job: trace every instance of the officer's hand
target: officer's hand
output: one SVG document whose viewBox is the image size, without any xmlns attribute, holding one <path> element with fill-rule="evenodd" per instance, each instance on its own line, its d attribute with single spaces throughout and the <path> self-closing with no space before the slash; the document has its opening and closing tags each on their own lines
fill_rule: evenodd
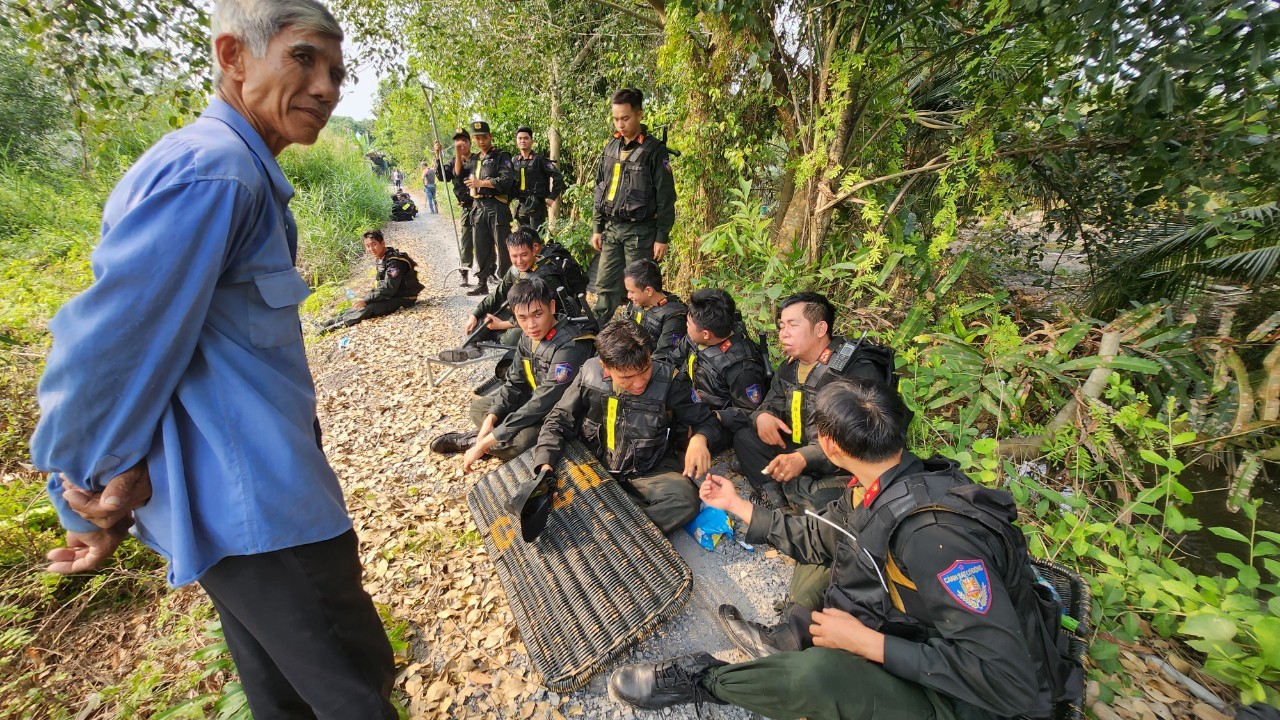
<svg viewBox="0 0 1280 720">
<path fill-rule="evenodd" d="M 597 232 L 592 234 L 591 241 L 592 247 L 598 252 L 602 251 L 602 240 L 603 238 L 602 233 Z"/>
<path fill-rule="evenodd" d="M 684 475 L 695 479 L 707 473 L 711 464 L 710 454 L 705 437 L 699 434 L 691 437 L 685 454 Z"/>
<path fill-rule="evenodd" d="M 778 455 L 765 469 L 764 473 L 777 482 L 786 482 L 792 480 L 802 473 L 807 466 L 807 462 L 799 452 Z"/>
<path fill-rule="evenodd" d="M 756 419 L 756 426 L 757 434 L 761 441 L 768 445 L 780 447 L 785 449 L 786 444 L 779 432 L 790 435 L 791 429 L 785 422 L 770 413 L 762 412 Z"/>
<path fill-rule="evenodd" d="M 362 299 L 355 299 L 352 304 L 353 309 L 362 309 L 366 307 L 366 301 Z"/>
<path fill-rule="evenodd" d="M 51 561 L 45 570 L 60 574 L 70 574 L 91 571 L 112 555 L 124 538 L 132 522 L 132 518 L 127 518 L 108 529 L 101 529 L 90 533 L 66 532 L 66 546 L 52 550 L 47 555 L 47 559 Z"/>
<path fill-rule="evenodd" d="M 152 490 L 147 464 L 143 461 L 113 478 L 101 493 L 89 493 L 73 485 L 64 477 L 62 482 L 63 496 L 69 507 L 79 515 L 100 528 L 107 529 L 112 528 L 129 516 L 134 509 L 143 505 L 151 498 Z"/>
<path fill-rule="evenodd" d="M 479 323 L 478 319 L 473 316 L 469 318 L 469 319 L 465 327 L 465 333 L 469 335 L 474 332 Z"/>
<path fill-rule="evenodd" d="M 555 200 L 549 198 L 545 200 L 546 205 L 548 208 L 552 208 L 554 206 Z"/>
<path fill-rule="evenodd" d="M 728 511 L 735 503 L 741 499 L 732 482 L 725 478 L 714 474 L 709 474 L 698 490 L 700 499 L 708 505 L 723 510 Z"/>
<path fill-rule="evenodd" d="M 878 663 L 884 663 L 884 635 L 867 627 L 857 618 L 846 612 L 831 608 L 827 608 L 812 613 L 813 624 L 809 627 L 815 646 L 842 649 Z"/>
<path fill-rule="evenodd" d="M 437 156 L 441 154 L 443 146 L 438 140 L 433 143 L 433 153 Z"/>
<path fill-rule="evenodd" d="M 653 260 L 656 262 L 662 261 L 667 252 L 667 243 L 655 243 L 653 247 Z"/>
<path fill-rule="evenodd" d="M 490 314 L 486 316 L 486 327 L 491 330 L 500 331 L 510 329 L 515 325 L 494 315 Z"/>
<path fill-rule="evenodd" d="M 481 448 L 481 444 L 477 443 L 464 454 L 462 468 L 464 472 L 469 472 L 474 464 L 480 460 L 485 453 Z"/>
</svg>

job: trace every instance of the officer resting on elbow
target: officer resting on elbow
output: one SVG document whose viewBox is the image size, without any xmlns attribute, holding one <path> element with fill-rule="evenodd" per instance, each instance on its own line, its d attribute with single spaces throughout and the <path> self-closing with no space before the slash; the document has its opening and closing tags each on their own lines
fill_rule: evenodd
<svg viewBox="0 0 1280 720">
<path fill-rule="evenodd" d="M 678 347 L 686 332 L 685 321 L 687 308 L 677 295 L 663 291 L 663 282 L 659 266 L 653 260 L 641 259 L 629 264 L 624 271 L 624 285 L 629 302 L 625 307 L 623 316 L 626 320 L 642 326 L 650 338 L 648 348 L 655 358 L 674 361 L 678 354 Z"/>
<path fill-rule="evenodd" d="M 689 380 L 668 362 L 651 359 L 643 328 L 618 318 L 602 329 L 596 340 L 598 357 L 589 359 L 544 423 L 530 464 L 538 471 L 556 466 L 564 443 L 576 434 L 605 467 L 627 489 L 662 532 L 669 533 L 691 521 L 699 511 L 698 490 L 690 478 L 700 478 L 710 467 L 709 443 L 717 442 L 721 431 L 708 406 L 693 402 Z M 673 428 L 683 426 L 694 430 L 682 460 L 674 454 Z"/>
<path fill-rule="evenodd" d="M 728 665 L 705 653 L 620 668 L 609 679 L 610 696 L 640 707 L 655 709 L 688 702 L 731 703 L 771 718 L 930 718 L 980 720 L 1014 717 L 1048 718 L 1055 703 L 1079 697 L 1081 668 L 1069 659 L 1059 627 L 1062 607 L 1034 573 L 1021 531 L 1015 525 L 1017 510 L 1010 494 L 976 485 L 947 460 L 923 461 L 904 449 L 907 411 L 897 393 L 882 383 L 861 379 L 831 383 L 818 393 L 815 421 L 819 442 L 829 457 L 856 478 L 856 483 L 818 516 L 794 515 L 755 506 L 738 496 L 730 481 L 712 475 L 702 484 L 701 499 L 743 519 L 749 542 L 768 542 L 803 563 L 828 563 L 833 571 L 819 611 L 791 605 L 782 624 L 770 627 L 747 621 L 731 605 L 720 606 L 720 620 L 736 647 L 752 660 Z"/>
<path fill-rule="evenodd" d="M 406 254 L 386 245 L 381 230 L 370 230 L 363 235 L 364 248 L 376 259 L 376 287 L 363 298 L 355 300 L 351 310 L 322 324 L 320 328 L 322 332 L 328 332 L 339 328 L 352 326 L 366 319 L 390 314 L 402 308 L 414 307 L 417 297 L 423 289 L 416 272 L 416 263 Z"/>
</svg>

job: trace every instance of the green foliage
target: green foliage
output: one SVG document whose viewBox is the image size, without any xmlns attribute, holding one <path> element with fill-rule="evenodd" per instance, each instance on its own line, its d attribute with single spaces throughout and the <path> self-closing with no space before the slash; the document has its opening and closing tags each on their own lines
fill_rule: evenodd
<svg viewBox="0 0 1280 720">
<path fill-rule="evenodd" d="M 40 73 L 21 52 L 10 33 L 0 30 L 0 157 L 11 161 L 23 158 L 38 158 L 39 154 L 51 152 L 57 132 L 65 129 L 65 117 L 61 115 L 56 86 Z"/>
</svg>

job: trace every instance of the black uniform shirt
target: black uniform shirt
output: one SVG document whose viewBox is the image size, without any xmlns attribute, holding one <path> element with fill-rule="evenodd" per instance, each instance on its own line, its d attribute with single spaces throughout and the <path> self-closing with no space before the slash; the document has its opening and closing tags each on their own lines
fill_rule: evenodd
<svg viewBox="0 0 1280 720">
<path fill-rule="evenodd" d="M 453 171 L 454 162 L 451 160 L 447 162 L 442 158 L 437 161 L 437 171 L 440 177 L 447 181 L 451 181 L 454 194 L 459 206 L 466 210 L 470 210 L 474 203 L 474 199 L 469 188 L 464 184 L 465 180 L 475 172 L 477 161 L 479 156 L 474 152 L 461 163 L 461 171 L 456 176 Z"/>
<path fill-rule="evenodd" d="M 377 261 L 375 266 L 376 280 L 375 288 L 364 297 L 365 303 L 401 297 L 416 298 L 421 291 L 421 286 L 417 278 L 413 263 L 407 256 L 388 246 L 383 258 Z"/>
<path fill-rule="evenodd" d="M 525 428 L 540 425 L 576 377 L 583 363 L 594 354 L 594 334 L 585 326 L 561 319 L 535 350 L 530 338 L 522 333 L 516 351 L 516 358 L 490 412 L 500 419 L 493 431 L 494 436 L 501 442 L 508 442 L 516 433 Z"/>
</svg>

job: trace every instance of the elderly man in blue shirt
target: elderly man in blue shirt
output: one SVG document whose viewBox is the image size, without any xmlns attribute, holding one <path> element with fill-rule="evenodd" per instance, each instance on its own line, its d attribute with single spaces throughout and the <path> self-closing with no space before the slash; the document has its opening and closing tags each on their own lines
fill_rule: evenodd
<svg viewBox="0 0 1280 720">
<path fill-rule="evenodd" d="M 67 532 L 67 546 L 50 552 L 51 572 L 87 572 L 112 554 L 129 528 L 169 560 L 168 581 L 176 586 L 198 581 L 214 602 L 255 718 L 396 718 L 389 696 L 394 674 L 392 652 L 375 608 L 362 586 L 356 538 L 337 479 L 322 450 L 313 384 L 305 356 L 297 306 L 311 291 L 295 269 L 298 230 L 288 206 L 294 192 L 275 159 L 288 144 L 313 144 L 335 107 L 344 77 L 341 28 L 326 8 L 314 0 L 218 0 L 212 15 L 216 97 L 198 120 L 158 141 L 123 177 L 104 207 L 101 242 L 93 256 L 94 284 L 52 319 L 53 344 L 38 394 L 42 417 L 31 443 L 34 464 L 50 473 L 49 494 Z"/>
</svg>

